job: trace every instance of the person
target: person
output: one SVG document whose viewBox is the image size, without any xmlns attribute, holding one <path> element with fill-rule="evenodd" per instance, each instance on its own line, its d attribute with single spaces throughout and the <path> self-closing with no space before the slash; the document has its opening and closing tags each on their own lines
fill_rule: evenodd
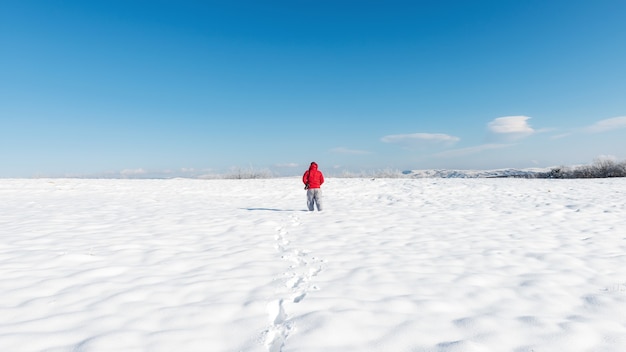
<svg viewBox="0 0 626 352">
<path fill-rule="evenodd" d="M 322 197 L 321 186 L 324 182 L 324 177 L 321 171 L 318 170 L 318 165 L 316 162 L 312 162 L 308 170 L 304 174 L 302 180 L 305 185 L 305 189 L 307 190 L 307 204 L 309 211 L 314 211 L 314 207 L 316 206 L 318 211 L 322 211 Z"/>
</svg>

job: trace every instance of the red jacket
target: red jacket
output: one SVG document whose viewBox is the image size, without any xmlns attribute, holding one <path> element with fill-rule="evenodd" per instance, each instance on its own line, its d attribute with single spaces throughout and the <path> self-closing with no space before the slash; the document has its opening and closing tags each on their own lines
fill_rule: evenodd
<svg viewBox="0 0 626 352">
<path fill-rule="evenodd" d="M 318 170 L 318 166 L 314 161 L 308 170 L 304 173 L 302 180 L 304 184 L 309 186 L 309 188 L 319 188 L 324 182 L 324 178 L 322 172 Z"/>
</svg>

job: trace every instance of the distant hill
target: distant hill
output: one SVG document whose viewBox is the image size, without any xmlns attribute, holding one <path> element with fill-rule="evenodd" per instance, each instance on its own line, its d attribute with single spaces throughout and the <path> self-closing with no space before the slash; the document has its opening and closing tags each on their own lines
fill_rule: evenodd
<svg viewBox="0 0 626 352">
<path fill-rule="evenodd" d="M 451 170 L 441 169 L 419 170 L 411 170 L 403 171 L 403 174 L 409 177 L 418 178 L 545 178 L 551 169 L 547 168 L 519 169 L 514 169 L 510 168 L 508 169 L 480 170 Z"/>
</svg>

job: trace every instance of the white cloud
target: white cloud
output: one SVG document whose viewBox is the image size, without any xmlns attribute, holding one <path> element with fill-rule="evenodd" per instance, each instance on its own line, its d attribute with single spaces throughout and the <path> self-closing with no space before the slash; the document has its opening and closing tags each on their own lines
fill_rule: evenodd
<svg viewBox="0 0 626 352">
<path fill-rule="evenodd" d="M 596 157 L 595 160 L 601 161 L 605 161 L 605 160 L 609 161 L 618 162 L 619 161 L 617 157 L 613 155 L 600 155 Z"/>
<path fill-rule="evenodd" d="M 283 163 L 282 164 L 278 164 L 274 165 L 277 167 L 284 168 L 294 168 L 299 167 L 299 164 L 297 163 Z"/>
<path fill-rule="evenodd" d="M 459 157 L 467 155 L 474 154 L 487 150 L 500 149 L 509 147 L 514 144 L 485 144 L 477 146 L 458 149 L 441 152 L 434 155 L 436 157 L 442 157 L 446 158 Z"/>
<path fill-rule="evenodd" d="M 398 144 L 406 146 L 417 146 L 437 144 L 452 145 L 458 142 L 460 138 L 452 136 L 446 134 L 430 133 L 415 133 L 411 134 L 406 134 L 388 135 L 381 138 L 381 141 L 387 143 Z"/>
<path fill-rule="evenodd" d="M 147 171 L 141 168 L 137 168 L 139 169 L 125 169 L 120 172 L 121 175 L 126 176 L 132 176 L 143 175 L 147 173 Z"/>
<path fill-rule="evenodd" d="M 537 132 L 526 122 L 531 118 L 526 116 L 508 116 L 495 119 L 488 124 L 489 131 L 497 134 L 516 135 L 520 136 L 533 134 L 533 133 Z"/>
<path fill-rule="evenodd" d="M 331 152 L 342 154 L 362 155 L 367 154 L 371 154 L 370 152 L 362 150 L 358 150 L 345 148 L 341 147 L 339 147 L 331 149 Z"/>
<path fill-rule="evenodd" d="M 617 117 L 601 120 L 597 122 L 592 126 L 588 127 L 588 131 L 596 133 L 608 131 L 617 129 L 626 128 L 626 116 L 620 116 L 622 117 Z"/>
</svg>

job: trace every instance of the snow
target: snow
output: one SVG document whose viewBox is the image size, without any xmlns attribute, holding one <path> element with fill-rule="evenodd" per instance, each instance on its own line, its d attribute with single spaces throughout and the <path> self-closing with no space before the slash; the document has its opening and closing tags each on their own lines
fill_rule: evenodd
<svg viewBox="0 0 626 352">
<path fill-rule="evenodd" d="M 0 179 L 0 349 L 4 351 L 254 351 L 266 352 L 425 351 L 625 351 L 626 342 L 626 179 L 564 180 L 496 178 L 455 179 L 354 179 L 328 178 L 323 187 L 325 211 L 306 212 L 305 192 L 297 177 L 257 180 L 138 180 Z"/>
</svg>

